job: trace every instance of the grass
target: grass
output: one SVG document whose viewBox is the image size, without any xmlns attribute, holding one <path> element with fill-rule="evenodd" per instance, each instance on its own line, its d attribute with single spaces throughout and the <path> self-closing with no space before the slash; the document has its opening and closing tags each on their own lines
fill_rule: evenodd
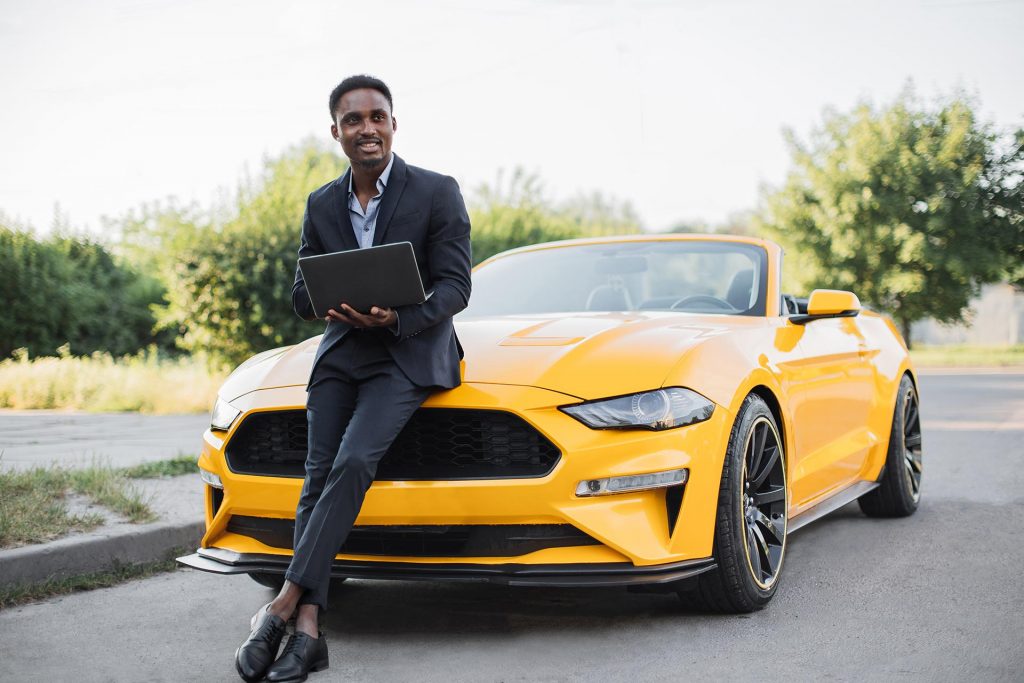
<svg viewBox="0 0 1024 683">
<path fill-rule="evenodd" d="M 66 498 L 69 491 L 83 495 L 136 523 L 152 522 L 157 517 L 129 480 L 177 476 L 196 472 L 196 457 L 181 455 L 174 458 L 125 468 L 114 468 L 99 464 L 73 470 L 57 466 L 19 471 L 0 471 L 0 548 L 45 542 L 75 531 L 87 531 L 103 524 L 104 516 L 95 514 L 80 516 L 68 513 Z M 124 582 L 174 570 L 177 566 L 173 558 L 189 551 L 185 547 L 168 551 L 163 560 L 141 564 L 117 565 L 110 570 L 20 586 L 0 586 L 0 609 L 59 595 L 108 587 Z"/>
<path fill-rule="evenodd" d="M 175 548 L 167 553 L 164 559 L 150 563 L 119 565 L 110 570 L 32 584 L 9 587 L 0 587 L 0 609 L 6 608 L 59 595 L 110 587 L 126 581 L 148 577 L 160 573 L 174 571 L 177 567 L 174 557 L 189 551 L 184 548 Z"/>
<path fill-rule="evenodd" d="M 200 413 L 210 410 L 216 395 L 217 389 L 226 377 L 226 371 L 211 371 L 203 357 L 163 358 L 152 348 L 132 356 L 115 357 L 98 352 L 86 357 L 72 357 L 64 348 L 59 356 L 30 358 L 23 352 L 0 362 L 0 408 L 27 409 L 70 409 L 94 412 L 115 412 L 132 411 L 150 414 Z"/>
<path fill-rule="evenodd" d="M 911 349 L 911 356 L 915 364 L 920 367 L 997 367 L 1024 366 L 1024 344 L 1009 346 L 953 345 L 945 346 L 916 346 Z"/>
<path fill-rule="evenodd" d="M 0 471 L 0 548 L 10 547 L 48 541 L 73 531 L 87 531 L 100 525 L 105 519 L 100 515 L 94 514 L 82 516 L 69 514 L 65 500 L 66 492 L 71 486 L 69 473 L 64 470 L 39 468 L 25 471 Z"/>
<path fill-rule="evenodd" d="M 96 465 L 87 468 L 70 470 L 68 473 L 72 487 L 76 492 L 87 496 L 96 503 L 117 513 L 132 523 L 144 523 L 157 520 L 157 516 L 143 499 L 141 494 L 133 485 L 128 482 L 128 478 L 122 470 Z"/>
<path fill-rule="evenodd" d="M 71 469 L 58 466 L 40 467 L 20 471 L 0 470 L 0 548 L 12 547 L 49 541 L 75 531 L 88 531 L 102 524 L 105 518 L 99 514 L 76 515 L 68 512 L 67 492 L 75 492 L 135 523 L 145 523 L 157 520 L 157 515 L 149 506 L 140 491 L 130 483 L 132 479 L 177 476 L 196 472 L 196 457 L 181 455 L 175 458 L 124 468 L 116 468 L 96 463 L 87 468 Z"/>
<path fill-rule="evenodd" d="M 126 468 L 122 470 L 127 477 L 140 479 L 171 477 L 197 473 L 197 460 L 195 456 L 187 455 L 180 455 L 174 458 L 166 460 L 146 463 Z"/>
</svg>

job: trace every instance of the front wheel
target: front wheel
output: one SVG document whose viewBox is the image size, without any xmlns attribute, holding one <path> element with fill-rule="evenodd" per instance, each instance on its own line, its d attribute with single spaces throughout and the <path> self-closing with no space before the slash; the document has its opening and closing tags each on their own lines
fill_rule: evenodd
<svg viewBox="0 0 1024 683">
<path fill-rule="evenodd" d="M 252 572 L 247 572 L 249 577 L 259 584 L 268 588 L 278 591 L 282 588 L 285 579 L 283 574 L 278 574 L 254 571 Z"/>
<path fill-rule="evenodd" d="M 247 572 L 249 577 L 259 584 L 277 591 L 279 591 L 283 586 L 285 579 L 283 574 L 279 574 L 264 572 L 254 571 L 252 572 Z M 331 586 L 344 582 L 347 577 L 333 577 L 331 580 Z"/>
<path fill-rule="evenodd" d="M 746 613 L 760 609 L 769 602 L 776 591 L 785 555 L 788 499 L 786 480 L 784 449 L 774 417 L 764 400 L 752 394 L 744 400 L 731 433 L 724 464 L 717 508 L 714 550 L 716 569 L 700 575 L 695 589 L 679 594 L 684 604 L 708 611 L 731 613 Z"/>
</svg>

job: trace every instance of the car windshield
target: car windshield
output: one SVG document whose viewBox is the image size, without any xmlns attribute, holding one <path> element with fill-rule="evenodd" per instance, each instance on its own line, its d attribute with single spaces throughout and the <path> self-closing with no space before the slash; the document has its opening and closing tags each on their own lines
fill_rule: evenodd
<svg viewBox="0 0 1024 683">
<path fill-rule="evenodd" d="M 472 295 L 464 316 L 478 316 L 592 311 L 607 312 L 646 310 L 663 310 L 740 315 L 764 315 L 767 252 L 758 246 L 737 242 L 686 240 L 665 240 L 576 245 L 522 252 L 498 259 L 474 272 Z"/>
</svg>

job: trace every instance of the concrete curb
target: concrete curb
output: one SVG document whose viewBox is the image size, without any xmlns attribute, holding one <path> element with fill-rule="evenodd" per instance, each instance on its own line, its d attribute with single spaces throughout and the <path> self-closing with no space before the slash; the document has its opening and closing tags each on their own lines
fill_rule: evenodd
<svg viewBox="0 0 1024 683">
<path fill-rule="evenodd" d="M 174 477 L 132 481 L 132 486 L 137 489 L 158 517 L 157 521 L 145 524 L 133 524 L 107 511 L 105 524 L 89 532 L 76 533 L 48 542 L 0 550 L 0 587 L 37 584 L 45 581 L 111 570 L 119 566 L 155 562 L 167 559 L 172 552 L 184 548 L 190 551 L 198 546 L 205 529 L 203 511 L 204 487 L 198 473 Z"/>
<path fill-rule="evenodd" d="M 0 551 L 0 587 L 32 584 L 95 572 L 108 571 L 120 565 L 154 562 L 167 559 L 170 551 L 177 548 L 195 548 L 204 533 L 204 522 L 162 522 L 141 525 L 119 525 L 117 529 L 99 534 L 86 534 L 56 540 L 48 543 L 26 546 Z"/>
</svg>

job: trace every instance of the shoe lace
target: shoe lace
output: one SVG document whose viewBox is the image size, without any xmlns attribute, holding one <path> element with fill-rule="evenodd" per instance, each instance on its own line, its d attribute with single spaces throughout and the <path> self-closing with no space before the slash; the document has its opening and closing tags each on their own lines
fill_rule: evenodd
<svg viewBox="0 0 1024 683">
<path fill-rule="evenodd" d="M 300 649 L 300 645 L 302 640 L 301 635 L 297 633 L 290 636 L 281 655 L 282 657 L 295 652 Z"/>
<path fill-rule="evenodd" d="M 269 620 L 253 631 L 254 636 L 259 637 L 269 642 L 279 639 L 285 630 L 285 625 L 273 620 Z"/>
</svg>

